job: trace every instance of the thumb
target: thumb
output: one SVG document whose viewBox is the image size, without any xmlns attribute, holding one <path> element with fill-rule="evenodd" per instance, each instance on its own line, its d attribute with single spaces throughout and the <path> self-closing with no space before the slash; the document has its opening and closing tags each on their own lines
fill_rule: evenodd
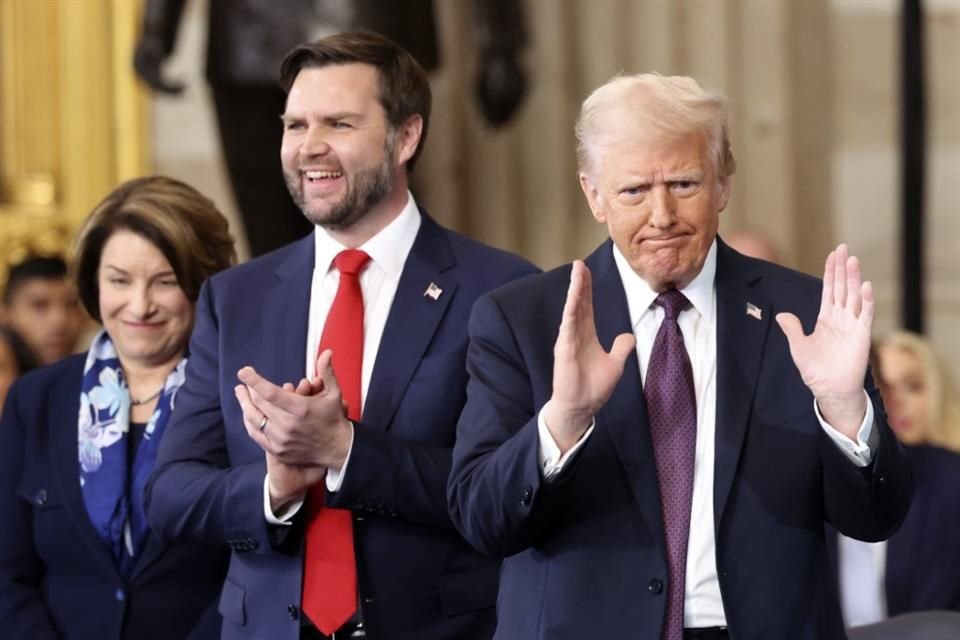
<svg viewBox="0 0 960 640">
<path fill-rule="evenodd" d="M 785 335 L 792 350 L 795 344 L 805 336 L 801 323 L 797 316 L 791 313 L 783 312 L 776 315 L 776 321 Z"/>
<path fill-rule="evenodd" d="M 617 336 L 611 348 L 610 355 L 623 366 L 628 357 L 635 351 L 636 341 L 634 334 L 628 333 L 624 333 Z"/>
<path fill-rule="evenodd" d="M 325 349 L 320 355 L 316 362 L 316 378 L 312 384 L 321 388 L 325 388 L 331 392 L 339 394 L 340 390 L 335 376 L 332 361 L 333 352 L 329 349 Z"/>
</svg>

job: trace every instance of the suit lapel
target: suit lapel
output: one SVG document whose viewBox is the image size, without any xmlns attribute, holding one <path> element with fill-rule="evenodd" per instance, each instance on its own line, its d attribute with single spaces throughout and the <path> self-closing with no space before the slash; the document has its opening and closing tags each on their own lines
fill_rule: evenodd
<svg viewBox="0 0 960 640">
<path fill-rule="evenodd" d="M 714 506 L 715 526 L 719 527 L 737 468 L 755 391 L 764 348 L 773 313 L 769 301 L 760 294 L 756 285 L 762 277 L 751 269 L 750 264 L 718 240 L 716 287 L 717 295 L 717 386 Z"/>
<path fill-rule="evenodd" d="M 261 309 L 260 335 L 256 336 L 257 367 L 260 374 L 278 385 L 287 382 L 297 383 L 305 374 L 306 346 L 312 280 L 314 268 L 315 245 L 314 235 L 310 234 L 292 246 L 286 259 L 275 270 L 276 282 L 266 291 Z"/>
<path fill-rule="evenodd" d="M 55 433 L 51 441 L 55 443 L 52 472 L 59 487 L 65 508 L 74 522 L 76 530 L 98 560 L 103 569 L 118 577 L 119 573 L 115 562 L 106 545 L 96 532 L 87 512 L 79 481 L 78 420 L 82 375 L 84 360 L 78 357 L 76 367 L 69 370 L 58 385 L 51 390 L 48 400 L 50 408 L 49 428 Z"/>
<path fill-rule="evenodd" d="M 260 374 L 275 384 L 281 384 L 288 381 L 295 384 L 304 376 L 307 330 L 312 279 L 314 270 L 315 240 L 312 233 L 289 247 L 286 256 L 274 270 L 275 282 L 264 292 L 259 311 L 261 319 L 253 353 L 258 354 L 252 361 Z M 148 536 L 131 575 L 131 580 L 136 579 L 163 555 L 166 546 L 151 532 Z"/>
<path fill-rule="evenodd" d="M 642 514 L 659 544 L 664 546 L 661 508 L 646 407 L 636 353 L 627 358 L 622 377 L 597 419 L 597 430 L 607 432 L 612 440 Z M 616 337 L 623 333 L 633 333 L 624 288 L 613 258 L 612 245 L 608 240 L 585 261 L 593 276 L 594 315 L 599 340 L 604 349 L 609 351 Z"/>
<path fill-rule="evenodd" d="M 455 270 L 456 262 L 445 231 L 424 213 L 419 231 L 405 264 L 380 342 L 363 411 L 362 420 L 364 424 L 384 429 L 388 427 L 412 376 L 428 347 L 458 287 L 459 279 Z M 429 287 L 433 295 L 426 293 Z"/>
</svg>

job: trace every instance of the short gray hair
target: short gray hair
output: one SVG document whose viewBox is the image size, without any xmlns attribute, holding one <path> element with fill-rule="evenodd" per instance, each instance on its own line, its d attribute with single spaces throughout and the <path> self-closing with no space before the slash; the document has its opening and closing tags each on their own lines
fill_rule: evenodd
<svg viewBox="0 0 960 640">
<path fill-rule="evenodd" d="M 736 171 L 736 163 L 730 147 L 728 131 L 728 107 L 726 97 L 719 93 L 705 90 L 693 78 L 684 76 L 664 76 L 653 72 L 628 76 L 618 75 L 592 92 L 583 102 L 579 119 L 575 128 L 579 171 L 589 173 L 593 162 L 592 151 L 602 138 L 618 135 L 625 124 L 668 137 L 677 137 L 699 131 L 706 133 L 709 149 L 718 169 L 718 177 L 729 177 Z"/>
</svg>

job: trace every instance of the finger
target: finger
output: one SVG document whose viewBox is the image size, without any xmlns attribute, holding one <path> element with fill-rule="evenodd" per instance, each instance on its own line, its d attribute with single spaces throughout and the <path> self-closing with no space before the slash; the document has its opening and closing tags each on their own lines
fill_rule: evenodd
<svg viewBox="0 0 960 640">
<path fill-rule="evenodd" d="M 583 275 L 581 267 L 583 262 L 578 260 L 572 264 L 569 284 L 563 312 L 561 326 L 565 323 L 570 327 L 574 322 L 578 301 L 582 285 Z"/>
<path fill-rule="evenodd" d="M 252 425 L 257 425 L 266 413 L 258 406 L 256 401 L 246 386 L 241 384 L 234 387 L 235 394 L 240 406 L 245 421 Z"/>
<path fill-rule="evenodd" d="M 325 349 L 320 355 L 317 360 L 317 367 L 318 377 L 314 384 L 320 383 L 323 388 L 334 394 L 340 394 L 338 383 L 333 369 L 332 360 L 333 352 L 329 349 Z"/>
<path fill-rule="evenodd" d="M 847 264 L 848 250 L 846 244 L 841 244 L 837 247 L 834 264 L 834 301 L 836 305 L 842 308 L 846 307 L 847 301 Z"/>
<path fill-rule="evenodd" d="M 306 378 L 302 378 L 295 389 L 294 392 L 302 396 L 307 396 L 312 395 L 313 387 L 310 381 Z"/>
<path fill-rule="evenodd" d="M 253 440 L 264 450 L 273 453 L 272 444 L 265 430 L 260 428 L 261 421 L 266 417 L 269 424 L 269 418 L 256 407 L 252 398 L 249 393 L 248 389 L 243 385 L 237 385 L 235 388 L 235 394 L 243 412 L 243 422 L 248 435 Z"/>
<path fill-rule="evenodd" d="M 611 348 L 610 355 L 622 365 L 631 354 L 635 353 L 636 343 L 635 335 L 630 333 L 625 333 L 617 336 Z"/>
<path fill-rule="evenodd" d="M 254 397 L 260 399 L 286 413 L 294 413 L 298 408 L 299 397 L 295 394 L 290 393 L 259 375 L 253 367 L 245 366 L 238 371 L 237 376 L 251 391 L 255 393 Z"/>
<path fill-rule="evenodd" d="M 833 305 L 834 301 L 833 280 L 834 274 L 835 251 L 831 251 L 828 255 L 825 261 L 821 305 L 821 316 L 829 308 Z"/>
<path fill-rule="evenodd" d="M 292 392 L 296 392 L 296 388 L 293 385 L 293 384 L 289 382 L 286 382 L 282 385 L 282 389 L 285 391 Z"/>
<path fill-rule="evenodd" d="M 582 261 L 578 260 L 573 263 L 571 271 L 570 283 L 564 307 L 558 339 L 558 345 L 562 341 L 567 346 L 573 348 L 582 343 L 584 333 L 589 332 L 593 321 L 592 288 L 592 280 L 590 272 Z"/>
<path fill-rule="evenodd" d="M 788 341 L 791 353 L 799 346 L 800 342 L 805 336 L 802 325 L 798 317 L 791 313 L 783 312 L 776 315 L 775 319 L 783 332 Z"/>
<path fill-rule="evenodd" d="M 859 261 L 856 256 L 851 256 L 847 260 L 846 271 L 847 308 L 853 313 L 854 317 L 859 317 L 862 305 L 861 296 L 861 275 Z"/>
<path fill-rule="evenodd" d="M 872 329 L 872 325 L 875 309 L 875 298 L 872 283 L 866 280 L 861 286 L 862 309 L 859 318 L 861 322 L 867 328 L 868 332 Z"/>
</svg>

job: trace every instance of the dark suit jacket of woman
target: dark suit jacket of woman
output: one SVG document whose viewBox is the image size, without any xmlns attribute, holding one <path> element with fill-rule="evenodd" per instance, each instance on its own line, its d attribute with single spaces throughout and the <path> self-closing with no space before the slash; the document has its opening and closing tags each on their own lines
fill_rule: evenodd
<svg viewBox="0 0 960 640">
<path fill-rule="evenodd" d="M 151 533 L 129 578 L 125 579 L 119 572 L 109 550 L 96 533 L 85 509 L 79 483 L 77 420 L 84 354 L 32 372 L 13 383 L 0 425 L 0 630 L 4 638 L 34 640 L 60 638 L 81 640 L 219 638 L 220 620 L 214 606 L 225 572 L 226 555 L 222 550 L 181 545 L 168 547 Z"/>
</svg>

